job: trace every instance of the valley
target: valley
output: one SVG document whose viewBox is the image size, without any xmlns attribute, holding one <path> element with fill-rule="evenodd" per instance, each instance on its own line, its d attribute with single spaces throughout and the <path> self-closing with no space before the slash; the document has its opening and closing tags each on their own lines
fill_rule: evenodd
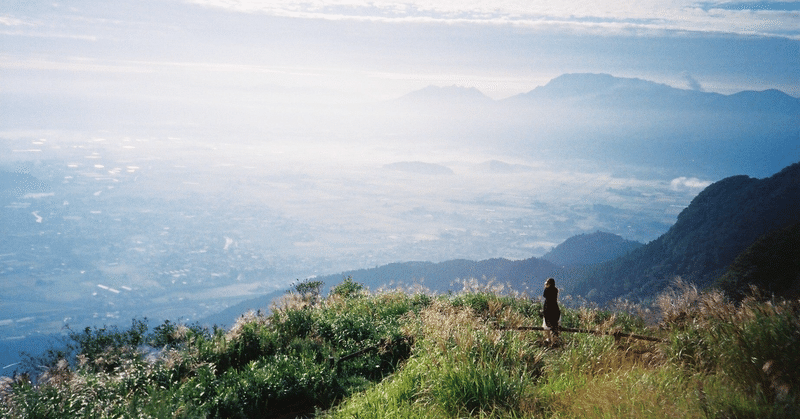
<svg viewBox="0 0 800 419">
<path fill-rule="evenodd" d="M 539 162 L 516 161 L 512 164 L 472 155 L 437 155 L 436 164 L 451 169 L 451 174 L 431 174 L 387 169 L 385 163 L 425 158 L 425 152 L 406 155 L 376 148 L 327 154 L 342 147 L 318 145 L 304 147 L 278 142 L 248 145 L 207 143 L 174 138 L 136 138 L 108 136 L 104 138 L 18 138 L 2 143 L 6 177 L 23 172 L 31 182 L 4 192 L 2 209 L 4 241 L 0 250 L 0 274 L 3 278 L 2 313 L 16 313 L 0 319 L 0 333 L 6 340 L 38 333 L 57 333 L 66 327 L 126 322 L 135 317 L 192 322 L 246 298 L 280 289 L 297 279 L 409 260 L 438 262 L 453 259 L 524 258 L 539 256 L 571 235 L 600 229 L 645 242 L 664 232 L 699 189 L 679 179 L 648 180 L 618 177 L 611 174 L 549 169 Z"/>
</svg>

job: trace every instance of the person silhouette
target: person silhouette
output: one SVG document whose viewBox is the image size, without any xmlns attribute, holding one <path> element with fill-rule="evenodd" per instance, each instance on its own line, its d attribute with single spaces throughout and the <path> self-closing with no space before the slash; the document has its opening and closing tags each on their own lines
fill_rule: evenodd
<svg viewBox="0 0 800 419">
<path fill-rule="evenodd" d="M 557 339 L 559 335 L 559 331 L 560 309 L 557 301 L 558 295 L 558 290 L 555 285 L 555 281 L 552 277 L 547 279 L 544 285 L 543 298 L 544 296 L 543 315 L 545 328 L 548 329 L 548 342 L 550 333 Z"/>
</svg>

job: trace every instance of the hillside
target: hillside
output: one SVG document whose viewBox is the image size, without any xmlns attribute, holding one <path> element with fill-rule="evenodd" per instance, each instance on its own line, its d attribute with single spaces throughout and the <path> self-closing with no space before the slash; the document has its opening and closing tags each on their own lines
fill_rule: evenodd
<svg viewBox="0 0 800 419">
<path fill-rule="evenodd" d="M 736 176 L 724 179 L 707 187 L 680 213 L 676 222 L 664 235 L 627 255 L 589 270 L 573 270 L 563 272 L 576 286 L 570 291 L 600 302 L 615 298 L 644 299 L 650 298 L 665 288 L 672 278 L 679 276 L 702 287 L 709 286 L 722 275 L 735 258 L 764 234 L 800 221 L 800 163 L 795 163 L 767 179 L 756 179 L 745 176 Z"/>
<path fill-rule="evenodd" d="M 641 417 L 732 417 L 797 417 L 800 377 L 790 372 L 800 369 L 800 351 L 784 350 L 800 344 L 797 305 L 790 302 L 747 301 L 740 306 L 725 302 L 715 293 L 699 293 L 691 289 L 665 294 L 660 326 L 647 326 L 644 319 L 627 311 L 610 311 L 589 307 L 562 309 L 561 333 L 555 337 L 535 328 L 541 324 L 541 304 L 526 297 L 503 294 L 486 289 L 436 296 L 420 293 L 367 293 L 357 282 L 343 281 L 325 297 L 294 293 L 286 296 L 272 315 L 245 314 L 230 329 L 211 329 L 166 322 L 151 329 L 146 321 L 134 320 L 129 328 L 88 328 L 70 333 L 65 346 L 53 346 L 46 357 L 27 363 L 31 376 L 0 377 L 0 416 L 10 419 L 47 418 L 333 418 L 412 419 L 540 417 L 578 418 Z"/>
<path fill-rule="evenodd" d="M 450 291 L 461 291 L 464 287 L 463 282 L 475 279 L 483 285 L 493 279 L 497 285 L 509 284 L 515 290 L 522 291 L 529 287 L 534 289 L 533 295 L 538 295 L 541 283 L 556 270 L 557 266 L 547 261 L 535 258 L 516 261 L 504 259 L 493 259 L 481 261 L 453 260 L 438 263 L 428 262 L 411 262 L 393 263 L 373 268 L 346 271 L 341 273 L 316 277 L 312 280 L 322 282 L 322 294 L 330 292 L 334 285 L 349 277 L 371 290 L 398 288 L 410 289 L 420 287 L 434 292 L 443 293 Z M 260 310 L 267 314 L 272 302 L 284 295 L 288 291 L 276 291 L 265 295 L 243 301 L 217 313 L 199 320 L 199 324 L 207 326 L 216 325 L 226 327 L 232 325 L 242 313 Z"/>
<path fill-rule="evenodd" d="M 715 284 L 732 297 L 740 299 L 748 294 L 751 286 L 755 286 L 765 294 L 783 296 L 787 298 L 800 298 L 800 222 L 785 228 L 772 231 L 762 236 L 735 259 L 727 271 Z"/>
</svg>

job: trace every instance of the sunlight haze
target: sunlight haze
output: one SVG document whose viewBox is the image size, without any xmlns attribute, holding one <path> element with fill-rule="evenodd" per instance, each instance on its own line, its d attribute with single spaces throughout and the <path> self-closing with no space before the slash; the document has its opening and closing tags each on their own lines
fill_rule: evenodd
<svg viewBox="0 0 800 419">
<path fill-rule="evenodd" d="M 64 328 L 127 321 L 135 316 L 196 322 L 249 298 L 285 289 L 295 280 L 400 262 L 538 258 L 572 236 L 600 231 L 643 243 L 659 239 L 704 188 L 731 175 L 765 178 L 800 160 L 800 2 L 686 1 L 383 1 L 128 0 L 4 1 L 0 5 L 0 298 L 0 340 L 13 343 L 38 334 L 63 333 Z"/>
</svg>

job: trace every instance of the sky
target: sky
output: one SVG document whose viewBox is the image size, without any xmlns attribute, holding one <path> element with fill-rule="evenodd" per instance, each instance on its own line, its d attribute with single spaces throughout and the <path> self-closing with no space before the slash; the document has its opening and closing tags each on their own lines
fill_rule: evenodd
<svg viewBox="0 0 800 419">
<path fill-rule="evenodd" d="M 349 0 L 299 1 L 213 0 L 31 1 L 5 0 L 0 5 L 0 94 L 10 101 L 55 96 L 91 100 L 95 98 L 134 97 L 185 104 L 208 100 L 245 106 L 268 99 L 280 102 L 350 103 L 392 99 L 429 85 L 474 87 L 496 100 L 527 92 L 564 73 L 588 72 L 646 79 L 682 88 L 729 94 L 744 90 L 778 89 L 796 97 L 800 96 L 800 1 L 761 2 L 668 0 L 628 1 L 579 1 Z"/>
</svg>

